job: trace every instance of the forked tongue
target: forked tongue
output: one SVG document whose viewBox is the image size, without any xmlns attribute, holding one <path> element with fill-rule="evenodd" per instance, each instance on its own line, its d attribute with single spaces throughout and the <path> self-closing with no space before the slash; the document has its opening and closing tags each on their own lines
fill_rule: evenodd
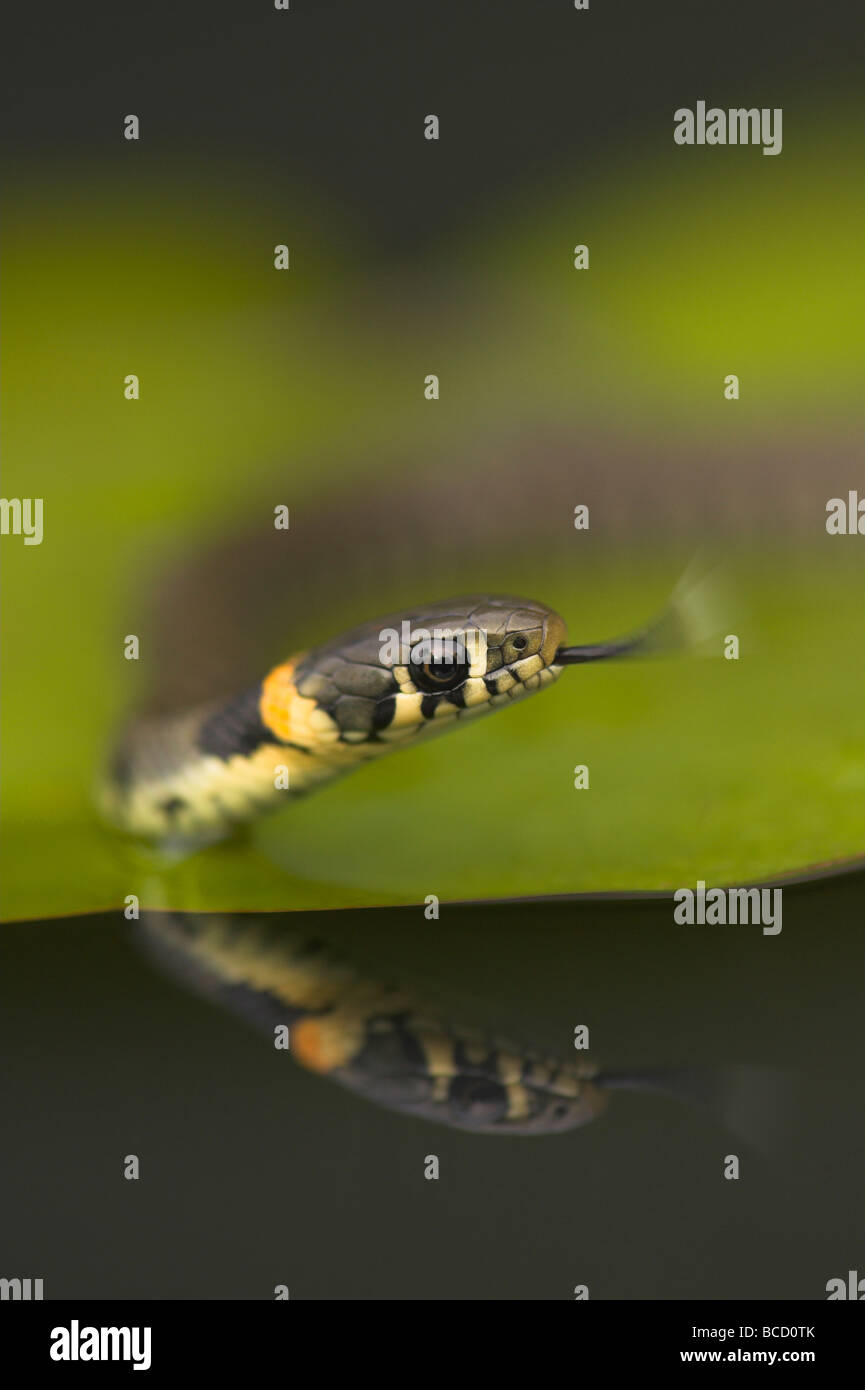
<svg viewBox="0 0 865 1390">
<path fill-rule="evenodd" d="M 695 560 L 678 581 L 664 609 L 650 624 L 632 634 L 605 642 L 564 647 L 558 650 L 555 659 L 557 665 L 580 664 L 610 659 L 695 652 L 706 646 L 731 620 L 729 599 L 719 564 L 708 570 Z"/>
<path fill-rule="evenodd" d="M 607 1090 L 643 1091 L 661 1095 L 706 1110 L 731 1133 L 768 1158 L 789 1150 L 804 1115 L 808 1113 L 809 1081 L 791 1070 L 747 1065 L 704 1068 L 660 1068 L 634 1073 L 603 1071 L 594 1078 L 594 1085 Z"/>
</svg>

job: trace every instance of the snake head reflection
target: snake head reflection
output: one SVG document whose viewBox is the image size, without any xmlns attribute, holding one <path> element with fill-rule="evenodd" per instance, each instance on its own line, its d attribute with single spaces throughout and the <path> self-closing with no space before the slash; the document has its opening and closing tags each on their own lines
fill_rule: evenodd
<svg viewBox="0 0 865 1390">
<path fill-rule="evenodd" d="M 332 1072 L 334 1078 L 369 1099 L 401 1111 L 456 1128 L 499 1135 L 526 1135 L 561 1132 L 578 1127 L 596 1117 L 606 1105 L 607 1097 L 592 1081 L 596 1070 L 592 1064 L 551 1061 L 473 1031 L 446 1026 L 434 1019 L 421 1017 L 397 1018 L 391 1016 L 378 1018 L 367 1029 L 363 1047 L 346 1064 Z"/>
</svg>

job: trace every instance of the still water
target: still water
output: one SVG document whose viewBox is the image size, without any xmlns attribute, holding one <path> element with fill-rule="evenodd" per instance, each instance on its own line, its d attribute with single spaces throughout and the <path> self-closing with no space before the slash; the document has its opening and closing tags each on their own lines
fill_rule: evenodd
<svg viewBox="0 0 865 1390">
<path fill-rule="evenodd" d="M 116 915 L 4 926 L 2 933 L 3 1274 L 44 1278 L 46 1297 L 268 1299 L 284 1283 L 292 1298 L 573 1299 L 575 1286 L 588 1285 L 590 1298 L 826 1298 L 826 1281 L 863 1267 L 865 1255 L 865 1021 L 862 1003 L 864 873 L 784 889 L 783 931 L 770 937 L 757 926 L 676 926 L 670 900 L 578 900 L 442 907 L 440 921 L 426 921 L 422 908 L 286 915 L 270 919 L 271 929 L 322 942 L 364 979 L 391 982 L 424 1000 L 428 1016 L 483 1031 L 570 1065 L 585 1058 L 572 1047 L 577 1025 L 589 1027 L 592 1058 L 618 1073 L 682 1066 L 708 1076 L 735 1065 L 761 1069 L 749 1111 L 703 1106 L 649 1091 L 616 1091 L 598 1118 L 567 1132 L 522 1136 L 466 1132 L 383 1106 L 304 1068 L 273 1044 L 272 1020 L 261 1025 L 202 995 L 184 963 L 145 950 L 153 918 L 132 925 Z M 137 1181 L 123 1178 L 128 1155 L 140 1161 Z M 739 1158 L 739 1179 L 724 1178 L 731 1154 Z M 424 1177 L 435 1155 L 439 1178 Z"/>
</svg>

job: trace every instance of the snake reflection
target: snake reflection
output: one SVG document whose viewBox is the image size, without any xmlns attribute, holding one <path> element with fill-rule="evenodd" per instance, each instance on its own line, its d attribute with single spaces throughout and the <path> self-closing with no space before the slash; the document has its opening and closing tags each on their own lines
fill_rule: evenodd
<svg viewBox="0 0 865 1390">
<path fill-rule="evenodd" d="M 137 927 L 142 946 L 170 975 L 274 1037 L 276 1028 L 287 1026 L 290 1055 L 297 1064 L 389 1109 L 461 1129 L 502 1134 L 544 1134 L 573 1129 L 595 1118 L 607 1104 L 604 1080 L 591 1062 L 554 1060 L 501 1041 L 475 1028 L 458 1026 L 425 1007 L 409 990 L 368 977 L 278 919 L 240 915 L 145 913 Z"/>
</svg>

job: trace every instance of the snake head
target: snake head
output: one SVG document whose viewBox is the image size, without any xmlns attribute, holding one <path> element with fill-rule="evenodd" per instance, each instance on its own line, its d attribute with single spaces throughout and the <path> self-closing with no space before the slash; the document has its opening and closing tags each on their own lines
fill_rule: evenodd
<svg viewBox="0 0 865 1390">
<path fill-rule="evenodd" d="M 387 744 L 402 742 L 506 705 L 553 682 L 562 670 L 555 657 L 567 639 L 563 618 L 543 604 L 520 598 L 484 595 L 459 598 L 417 607 L 370 622 L 307 653 L 294 667 L 293 680 L 300 698 L 312 702 L 310 729 L 341 744 L 366 745 L 370 754 L 382 752 Z"/>
<path fill-rule="evenodd" d="M 367 623 L 275 666 L 261 682 L 226 699 L 164 720 L 136 721 L 122 738 L 99 795 L 103 817 L 130 833 L 188 848 L 219 838 L 292 797 L 304 794 L 396 746 L 506 705 L 552 682 L 563 668 L 556 658 L 565 639 L 564 621 L 546 606 L 522 599 L 482 596 L 425 605 Z"/>
</svg>

